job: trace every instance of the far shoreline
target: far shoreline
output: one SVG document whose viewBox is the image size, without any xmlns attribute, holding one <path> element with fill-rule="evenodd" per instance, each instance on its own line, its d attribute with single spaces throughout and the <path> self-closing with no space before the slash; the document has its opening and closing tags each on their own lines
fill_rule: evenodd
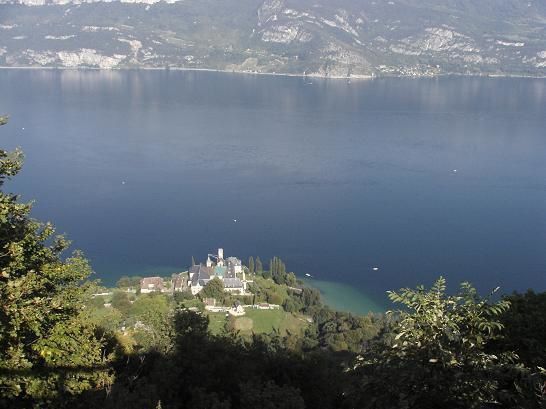
<svg viewBox="0 0 546 409">
<path fill-rule="evenodd" d="M 378 79 L 433 79 L 454 77 L 469 78 L 506 78 L 529 79 L 546 79 L 546 75 L 505 74 L 493 73 L 474 74 L 456 73 L 448 73 L 420 75 L 362 75 L 340 76 L 334 76 L 314 74 L 307 74 L 259 72 L 235 70 L 204 68 L 170 67 L 131 67 L 111 68 L 89 67 L 57 67 L 17 66 L 0 66 L 0 70 L 16 70 L 81 71 L 127 72 L 130 71 L 158 71 L 205 72 L 235 74 L 239 75 L 256 76 L 286 77 L 324 79 L 325 80 L 366 81 Z"/>
</svg>

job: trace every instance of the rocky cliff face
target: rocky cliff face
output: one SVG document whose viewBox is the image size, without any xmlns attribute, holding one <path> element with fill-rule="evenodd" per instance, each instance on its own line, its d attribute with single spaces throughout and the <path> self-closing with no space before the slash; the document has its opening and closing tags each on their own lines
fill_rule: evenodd
<svg viewBox="0 0 546 409">
<path fill-rule="evenodd" d="M 540 1 L 498 0 L 481 0 L 479 6 L 472 0 L 360 0 L 230 0 L 223 2 L 202 0 L 0 0 L 0 65 L 7 66 L 123 68 L 128 67 L 161 67 L 202 68 L 254 72 L 300 74 L 342 77 L 389 75 L 418 76 L 446 74 L 546 75 L 546 4 Z"/>
</svg>

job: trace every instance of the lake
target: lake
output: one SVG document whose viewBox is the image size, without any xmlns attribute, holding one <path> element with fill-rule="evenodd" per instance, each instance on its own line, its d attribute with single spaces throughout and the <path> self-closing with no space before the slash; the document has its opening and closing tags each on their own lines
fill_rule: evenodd
<svg viewBox="0 0 546 409">
<path fill-rule="evenodd" d="M 5 189 L 21 194 L 23 200 L 36 200 L 33 216 L 54 222 L 90 259 L 97 277 L 111 285 L 122 275 L 169 274 L 189 266 L 192 256 L 202 261 L 217 248 L 245 260 L 251 255 L 267 260 L 277 254 L 300 276 L 309 273 L 334 305 L 355 311 L 376 310 L 387 306 L 385 290 L 431 283 L 442 274 L 454 290 L 462 280 L 472 281 L 482 293 L 500 285 L 503 292 L 546 289 L 546 79 L 458 78 L 352 81 L 174 71 L 100 71 L 0 70 L 0 113 L 10 114 L 10 123 L 0 129 L 3 148 L 21 146 L 27 156 L 23 171 Z"/>
</svg>

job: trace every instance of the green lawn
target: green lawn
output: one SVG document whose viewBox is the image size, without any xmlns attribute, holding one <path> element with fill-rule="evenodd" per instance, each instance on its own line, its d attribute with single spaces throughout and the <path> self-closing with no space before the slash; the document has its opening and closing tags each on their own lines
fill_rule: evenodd
<svg viewBox="0 0 546 409">
<path fill-rule="evenodd" d="M 226 320 L 225 314 L 224 312 L 218 313 L 210 312 L 206 312 L 209 318 L 209 329 L 211 333 L 216 335 L 221 333 L 223 331 Z"/>
<path fill-rule="evenodd" d="M 304 318 L 286 312 L 282 310 L 259 310 L 247 309 L 245 316 L 236 319 L 236 327 L 239 328 L 242 335 L 249 335 L 253 332 L 258 334 L 261 333 L 271 333 L 274 329 L 279 330 L 281 335 L 285 335 L 288 331 L 292 334 L 301 334 L 303 330 L 308 324 Z M 252 323 L 251 327 L 249 323 L 250 319 Z"/>
<path fill-rule="evenodd" d="M 244 317 L 238 317 L 235 321 L 235 329 L 242 332 L 251 332 L 251 331 L 253 327 L 253 320 L 250 318 L 246 317 L 242 316 Z"/>
<path fill-rule="evenodd" d="M 239 330 L 241 335 L 249 335 L 253 333 L 259 334 L 262 333 L 271 333 L 274 328 L 280 331 L 280 335 L 285 335 L 287 331 L 293 334 L 301 334 L 308 323 L 303 316 L 288 313 L 281 309 L 275 310 L 260 310 L 247 308 L 244 316 L 235 318 L 235 327 Z M 223 330 L 227 319 L 224 313 L 220 313 L 206 312 L 209 318 L 209 330 L 214 334 L 220 334 Z"/>
<path fill-rule="evenodd" d="M 272 332 L 273 328 L 279 329 L 282 323 L 285 318 L 285 313 L 282 309 L 276 310 L 262 310 L 246 309 L 245 317 L 249 318 L 253 320 L 253 326 L 252 331 L 255 333 L 268 333 Z"/>
<path fill-rule="evenodd" d="M 288 313 L 284 313 L 286 314 L 285 318 L 282 323 L 280 329 L 282 334 L 286 334 L 287 331 L 294 335 L 296 334 L 303 335 L 303 332 L 309 324 L 304 316 L 299 315 L 295 315 Z"/>
</svg>

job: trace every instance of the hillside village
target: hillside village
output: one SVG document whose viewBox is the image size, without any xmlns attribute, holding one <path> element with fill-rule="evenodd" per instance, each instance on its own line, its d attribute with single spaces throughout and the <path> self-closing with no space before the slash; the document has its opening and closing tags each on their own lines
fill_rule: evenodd
<svg viewBox="0 0 546 409">
<path fill-rule="evenodd" d="M 195 263 L 192 257 L 192 265 L 185 271 L 175 273 L 168 277 L 155 276 L 139 277 L 121 277 L 116 288 L 99 287 L 93 295 L 93 308 L 101 314 L 114 314 L 121 310 L 122 315 L 114 327 L 127 337 L 136 341 L 141 333 L 150 333 L 151 327 L 142 316 L 142 311 L 169 310 L 178 306 L 183 309 L 205 315 L 210 321 L 209 328 L 214 333 L 220 333 L 227 328 L 240 331 L 242 335 L 250 336 L 253 332 L 268 333 L 274 329 L 299 335 L 313 320 L 307 315 L 299 313 L 303 306 L 301 298 L 303 289 L 293 273 L 286 273 L 286 265 L 276 256 L 269 261 L 269 270 L 264 270 L 259 257 L 256 258 L 257 266 L 256 270 L 253 257 L 249 258 L 248 266 L 244 266 L 239 258 L 233 256 L 225 257 L 223 248 L 219 248 L 214 254 L 208 254 L 204 262 Z M 318 291 L 315 296 L 307 297 L 305 302 L 318 303 Z"/>
<path fill-rule="evenodd" d="M 190 291 L 192 295 L 198 294 L 212 279 L 217 278 L 223 283 L 225 292 L 240 295 L 252 295 L 248 291 L 248 284 L 253 281 L 247 280 L 241 260 L 235 257 L 230 257 L 224 258 L 224 252 L 222 248 L 219 248 L 217 254 L 208 254 L 206 262 L 192 265 L 188 271 L 177 273 L 172 275 L 170 281 L 164 279 L 158 276 L 150 277 L 145 277 L 140 280 L 140 293 L 164 292 L 168 292 L 172 293 L 186 291 Z"/>
</svg>

